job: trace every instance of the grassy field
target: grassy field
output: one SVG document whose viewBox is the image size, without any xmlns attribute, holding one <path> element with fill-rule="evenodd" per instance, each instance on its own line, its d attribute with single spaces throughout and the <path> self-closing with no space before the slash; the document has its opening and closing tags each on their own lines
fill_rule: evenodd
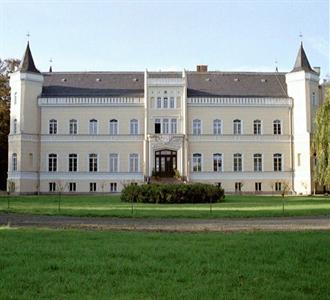
<svg viewBox="0 0 330 300">
<path fill-rule="evenodd" d="M 210 204 L 134 204 L 132 214 L 132 204 L 121 202 L 119 196 L 111 196 L 107 195 L 97 196 L 62 196 L 61 201 L 61 208 L 59 212 L 58 207 L 59 197 L 55 195 L 53 196 L 25 196 L 11 197 L 10 202 L 9 211 L 16 213 L 46 214 L 51 215 L 59 214 L 63 215 L 84 216 L 145 217 L 177 217 L 200 218 L 225 217 L 249 217 L 282 216 L 282 198 L 278 196 L 240 196 L 238 195 L 226 196 L 225 201 L 212 205 L 212 213 L 210 213 Z M 284 201 L 284 216 L 330 215 L 330 197 L 321 196 L 317 197 L 286 197 Z M 0 212 L 7 212 L 8 208 L 7 197 L 0 197 Z"/>
<path fill-rule="evenodd" d="M 231 233 L 177 234 L 126 232 L 70 231 L 38 229 L 15 229 L 1 228 L 0 233 L 0 299 L 300 299 L 329 299 L 330 291 L 330 264 L 329 251 L 330 237 L 329 232 L 279 233 Z"/>
</svg>

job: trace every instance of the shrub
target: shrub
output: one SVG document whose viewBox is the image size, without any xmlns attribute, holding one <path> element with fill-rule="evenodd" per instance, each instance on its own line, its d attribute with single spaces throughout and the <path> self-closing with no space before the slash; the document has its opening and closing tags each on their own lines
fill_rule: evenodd
<svg viewBox="0 0 330 300">
<path fill-rule="evenodd" d="M 219 202 L 224 199 L 224 190 L 217 186 L 209 184 L 196 183 L 194 184 L 161 184 L 163 185 L 155 184 L 131 185 L 126 185 L 122 191 L 121 196 L 121 201 L 126 202 L 149 203 L 169 203 L 167 204 L 176 203 L 211 203 Z"/>
</svg>

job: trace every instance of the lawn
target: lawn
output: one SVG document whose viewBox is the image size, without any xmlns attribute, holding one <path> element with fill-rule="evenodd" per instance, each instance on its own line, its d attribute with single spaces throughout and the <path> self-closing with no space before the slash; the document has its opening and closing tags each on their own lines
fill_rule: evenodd
<svg viewBox="0 0 330 300">
<path fill-rule="evenodd" d="M 249 233 L 206 233 L 202 234 L 121 232 L 82 231 L 35 229 L 11 229 L 3 227 L 0 231 L 0 299 L 228 299 L 329 299 L 330 291 L 330 264 L 329 251 L 330 237 L 329 232 L 271 233 L 267 232 Z"/>
<path fill-rule="evenodd" d="M 242 196 L 236 195 L 226 196 L 225 201 L 220 203 L 212 204 L 212 213 L 209 204 L 146 204 L 140 203 L 133 206 L 129 203 L 122 203 L 119 196 L 111 196 L 107 195 L 95 196 L 62 196 L 61 201 L 61 208 L 59 212 L 58 207 L 59 198 L 56 194 L 52 196 L 19 196 L 10 198 L 9 212 L 19 213 L 42 214 L 54 215 L 56 214 L 78 216 L 92 216 L 137 217 L 176 217 L 199 218 L 226 217 L 261 217 L 282 216 L 282 198 L 278 196 Z M 284 198 L 284 216 L 330 215 L 330 197 L 321 196 L 315 197 L 308 197 L 298 196 Z M 3 196 L 0 199 L 0 212 L 8 212 L 8 207 L 7 198 Z"/>
</svg>

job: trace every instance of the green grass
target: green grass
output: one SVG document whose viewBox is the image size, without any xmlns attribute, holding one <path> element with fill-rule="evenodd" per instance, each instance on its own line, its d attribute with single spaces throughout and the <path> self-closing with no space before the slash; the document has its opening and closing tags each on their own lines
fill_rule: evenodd
<svg viewBox="0 0 330 300">
<path fill-rule="evenodd" d="M 72 231 L 37 229 L 11 229 L 3 227 L 0 231 L 0 299 L 228 299 L 329 299 L 330 291 L 330 264 L 329 252 L 330 236 L 328 232 L 273 233 L 269 232 L 247 233 L 209 233 L 199 234 L 122 232 Z"/>
<path fill-rule="evenodd" d="M 210 213 L 210 204 L 204 204 L 134 204 L 133 213 L 131 204 L 121 202 L 119 196 L 62 196 L 61 203 L 61 210 L 58 212 L 58 202 L 59 196 L 19 196 L 10 198 L 10 207 L 9 212 L 22 213 L 56 215 L 56 214 L 78 216 L 103 216 L 126 217 L 161 217 L 159 218 L 170 217 L 205 218 L 220 217 L 249 217 L 282 216 L 282 198 L 278 196 L 237 196 L 239 195 L 226 196 L 225 201 L 220 203 L 212 204 L 212 213 Z M 330 197 L 321 196 L 317 197 L 306 197 L 299 196 L 295 197 L 286 197 L 284 201 L 285 207 L 284 216 L 290 216 L 323 215 L 330 215 Z M 6 197 L 0 197 L 0 212 L 7 212 L 7 201 Z"/>
</svg>

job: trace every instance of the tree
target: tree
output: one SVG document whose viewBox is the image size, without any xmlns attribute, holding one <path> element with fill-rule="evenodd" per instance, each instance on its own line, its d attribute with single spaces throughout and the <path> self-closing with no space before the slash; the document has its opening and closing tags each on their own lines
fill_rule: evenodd
<svg viewBox="0 0 330 300">
<path fill-rule="evenodd" d="M 314 176 L 317 180 L 317 183 L 323 186 L 330 186 L 330 84 L 328 83 L 326 90 L 325 98 L 323 104 L 319 108 L 316 114 L 315 123 L 315 132 L 313 138 L 313 150 L 315 154 L 316 158 L 316 163 L 314 169 Z"/>
<path fill-rule="evenodd" d="M 0 190 L 4 190 L 6 187 L 6 183 L 8 163 L 8 137 L 10 126 L 10 98 L 9 75 L 12 71 L 13 72 L 20 62 L 18 59 L 11 59 L 1 60 L 0 58 L 0 171 Z"/>
</svg>

